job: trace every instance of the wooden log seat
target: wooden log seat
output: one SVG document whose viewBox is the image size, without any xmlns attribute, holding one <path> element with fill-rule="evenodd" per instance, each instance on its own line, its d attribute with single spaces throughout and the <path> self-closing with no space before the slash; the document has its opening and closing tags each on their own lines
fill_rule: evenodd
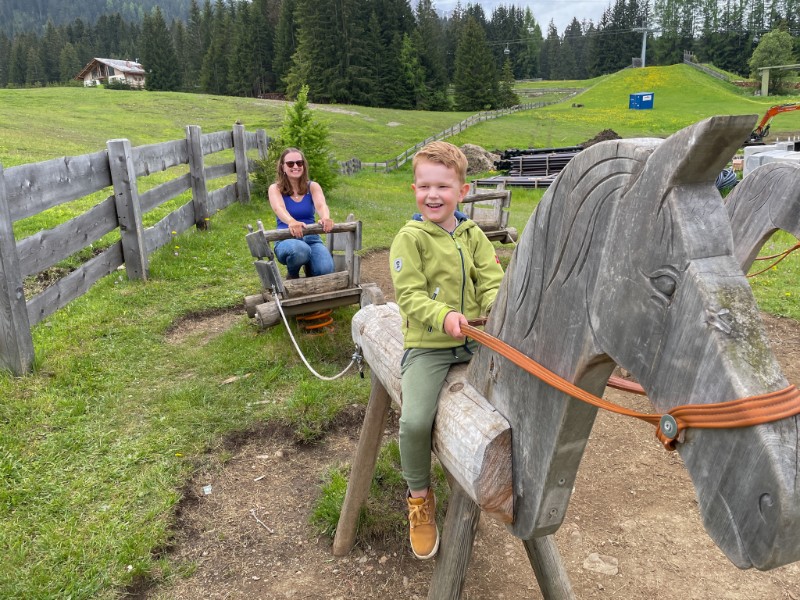
<svg viewBox="0 0 800 600">
<path fill-rule="evenodd" d="M 446 471 L 454 478 L 468 496 L 485 512 L 505 523 L 513 522 L 513 510 L 511 455 L 511 429 L 505 418 L 499 413 L 467 382 L 465 364 L 452 367 L 439 397 L 439 406 L 433 434 L 433 450 Z M 402 406 L 400 367 L 403 350 L 400 313 L 396 303 L 368 305 L 358 311 L 352 320 L 352 338 L 361 348 L 365 360 L 397 406 Z"/>
</svg>

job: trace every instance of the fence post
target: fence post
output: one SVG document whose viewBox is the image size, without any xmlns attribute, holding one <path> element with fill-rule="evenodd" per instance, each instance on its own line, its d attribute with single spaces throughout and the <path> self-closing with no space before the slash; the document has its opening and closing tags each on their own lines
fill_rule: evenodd
<svg viewBox="0 0 800 600">
<path fill-rule="evenodd" d="M 186 126 L 187 145 L 194 212 L 196 229 L 207 229 L 209 216 L 209 206 L 201 138 L 201 127 L 194 125 Z"/>
<path fill-rule="evenodd" d="M 263 129 L 258 129 L 256 132 L 256 136 L 258 149 L 258 153 L 259 159 L 265 159 L 268 154 L 268 148 L 270 141 L 266 134 L 266 131 Z"/>
<path fill-rule="evenodd" d="M 0 368 L 9 370 L 17 376 L 30 372 L 34 359 L 33 344 L 21 273 L 14 235 L 2 164 L 0 164 Z"/>
<path fill-rule="evenodd" d="M 132 280 L 148 280 L 148 261 L 136 173 L 130 142 L 126 139 L 115 139 L 107 142 L 109 165 L 113 184 L 117 215 L 120 230 L 124 261 L 128 278 Z"/>
<path fill-rule="evenodd" d="M 234 160 L 237 179 L 237 183 L 236 187 L 238 200 L 242 203 L 249 203 L 251 199 L 249 183 L 248 165 L 246 153 L 245 126 L 237 122 L 233 127 Z"/>
</svg>

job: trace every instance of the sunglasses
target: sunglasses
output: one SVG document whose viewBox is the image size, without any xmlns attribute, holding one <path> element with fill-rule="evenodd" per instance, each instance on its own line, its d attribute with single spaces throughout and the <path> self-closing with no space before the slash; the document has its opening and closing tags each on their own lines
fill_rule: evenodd
<svg viewBox="0 0 800 600">
<path fill-rule="evenodd" d="M 286 160 L 288 161 L 284 161 L 284 164 L 290 168 L 292 168 L 296 165 L 298 167 L 303 167 L 304 165 L 304 161 L 302 160 L 293 161 L 291 160 Z"/>
</svg>

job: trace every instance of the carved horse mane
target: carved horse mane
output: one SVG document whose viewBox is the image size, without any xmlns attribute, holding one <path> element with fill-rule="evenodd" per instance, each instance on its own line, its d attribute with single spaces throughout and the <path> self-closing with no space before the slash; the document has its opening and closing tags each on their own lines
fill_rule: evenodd
<svg viewBox="0 0 800 600">
<path fill-rule="evenodd" d="M 486 330 L 592 394 L 601 395 L 615 364 L 635 374 L 658 411 L 680 404 L 716 403 L 780 389 L 787 385 L 768 346 L 751 291 L 733 255 L 733 240 L 728 216 L 712 182 L 753 126 L 754 116 L 709 118 L 664 140 L 644 139 L 603 142 L 580 153 L 565 169 L 534 212 L 517 245 Z M 689 430 L 679 449 L 695 486 L 705 527 L 716 543 L 737 566 L 767 569 L 800 559 L 800 480 L 798 476 L 800 427 L 795 416 L 775 423 L 734 430 Z M 554 533 L 562 522 L 597 409 L 570 398 L 514 367 L 486 348 L 481 348 L 469 367 L 469 379 L 511 424 L 515 517 L 511 532 L 525 540 Z"/>
</svg>

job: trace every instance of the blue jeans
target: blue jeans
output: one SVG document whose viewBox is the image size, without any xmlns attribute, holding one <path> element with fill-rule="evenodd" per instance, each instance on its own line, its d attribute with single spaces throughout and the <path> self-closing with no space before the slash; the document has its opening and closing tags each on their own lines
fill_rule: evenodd
<svg viewBox="0 0 800 600">
<path fill-rule="evenodd" d="M 319 235 L 305 235 L 302 239 L 295 238 L 281 241 L 275 244 L 274 250 L 277 261 L 287 266 L 288 276 L 294 278 L 298 277 L 301 268 L 306 266 L 306 276 L 318 276 L 332 273 L 334 269 L 334 264 L 332 256 L 322 241 Z"/>
</svg>

